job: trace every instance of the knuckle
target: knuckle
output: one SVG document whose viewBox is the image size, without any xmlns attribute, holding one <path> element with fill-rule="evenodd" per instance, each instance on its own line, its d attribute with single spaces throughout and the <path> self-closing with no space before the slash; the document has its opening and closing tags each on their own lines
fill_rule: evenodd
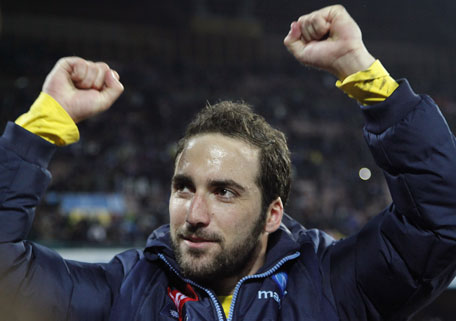
<svg viewBox="0 0 456 321">
<path fill-rule="evenodd" d="M 88 69 L 88 65 L 86 61 L 83 60 L 81 61 L 77 64 L 75 66 L 77 71 L 81 73 L 81 75 L 85 75 L 85 73 L 86 73 Z"/>
<path fill-rule="evenodd" d="M 309 15 L 308 14 L 306 15 L 300 16 L 298 20 L 299 23 L 305 23 L 308 19 Z"/>
<path fill-rule="evenodd" d="M 101 71 L 106 71 L 110 69 L 107 63 L 103 62 L 97 62 L 96 65 Z"/>
<path fill-rule="evenodd" d="M 337 4 L 333 6 L 334 10 L 337 12 L 345 12 L 346 10 L 346 9 L 343 5 L 339 4 Z"/>
<path fill-rule="evenodd" d="M 56 64 L 59 65 L 66 63 L 66 62 L 68 58 L 69 57 L 63 57 L 59 59 L 58 60 Z"/>
<path fill-rule="evenodd" d="M 92 70 L 96 68 L 96 67 L 95 63 L 91 61 L 87 61 L 87 65 L 90 70 Z"/>
<path fill-rule="evenodd" d="M 320 16 L 316 14 L 312 15 L 312 16 L 310 20 L 312 21 L 310 21 L 313 26 L 317 26 L 320 25 L 321 20 L 321 16 Z"/>
</svg>

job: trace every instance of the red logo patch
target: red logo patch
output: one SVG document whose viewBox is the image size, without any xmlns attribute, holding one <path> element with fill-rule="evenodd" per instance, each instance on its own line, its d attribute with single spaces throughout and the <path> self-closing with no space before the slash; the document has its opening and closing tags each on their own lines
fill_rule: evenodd
<svg viewBox="0 0 456 321">
<path fill-rule="evenodd" d="M 185 294 L 177 290 L 171 290 L 170 286 L 169 288 L 168 286 L 168 296 L 172 299 L 175 304 L 179 314 L 179 321 L 183 321 L 183 307 L 186 302 L 191 301 L 198 301 L 199 299 L 196 293 L 190 284 L 186 284 Z"/>
</svg>

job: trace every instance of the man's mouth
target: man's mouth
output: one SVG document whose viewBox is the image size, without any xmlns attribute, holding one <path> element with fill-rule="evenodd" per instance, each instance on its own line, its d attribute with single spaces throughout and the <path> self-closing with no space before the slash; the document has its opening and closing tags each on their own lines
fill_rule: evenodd
<svg viewBox="0 0 456 321">
<path fill-rule="evenodd" d="M 180 235 L 180 237 L 183 241 L 184 244 L 191 248 L 204 248 L 211 245 L 212 244 L 220 242 L 216 239 L 214 238 L 195 236 L 197 235 Z"/>
<path fill-rule="evenodd" d="M 200 237 L 194 236 L 189 236 L 185 237 L 182 237 L 186 240 L 197 243 L 202 242 L 213 242 L 213 240 L 208 239 Z"/>
</svg>

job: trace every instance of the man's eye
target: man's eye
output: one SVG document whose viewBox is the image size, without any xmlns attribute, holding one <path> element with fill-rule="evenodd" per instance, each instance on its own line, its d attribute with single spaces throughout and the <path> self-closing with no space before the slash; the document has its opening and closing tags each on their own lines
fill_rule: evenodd
<svg viewBox="0 0 456 321">
<path fill-rule="evenodd" d="M 191 191 L 191 190 L 187 185 L 183 184 L 176 184 L 175 186 L 174 184 L 174 189 L 176 192 L 183 193 L 190 193 Z"/>
<path fill-rule="evenodd" d="M 237 195 L 234 192 L 226 188 L 220 188 L 216 190 L 216 193 L 217 195 L 226 199 L 230 199 L 235 197 Z"/>
</svg>

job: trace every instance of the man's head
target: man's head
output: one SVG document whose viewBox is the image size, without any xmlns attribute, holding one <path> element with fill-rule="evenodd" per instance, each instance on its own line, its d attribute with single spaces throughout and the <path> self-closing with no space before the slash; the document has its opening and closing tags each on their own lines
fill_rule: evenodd
<svg viewBox="0 0 456 321">
<path fill-rule="evenodd" d="M 260 152 L 259 157 L 259 174 L 257 178 L 257 183 L 262 192 L 262 207 L 266 210 L 270 203 L 279 196 L 284 206 L 288 199 L 291 181 L 291 166 L 290 155 L 285 136 L 282 132 L 274 128 L 261 116 L 253 112 L 250 106 L 244 103 L 240 103 L 229 101 L 223 101 L 214 105 L 208 105 L 196 115 L 192 122 L 188 125 L 184 137 L 179 141 L 176 155 L 176 159 L 185 147 L 190 138 L 200 134 L 209 133 L 218 133 L 230 137 L 238 139 L 258 148 Z"/>
<path fill-rule="evenodd" d="M 279 226 L 283 211 L 282 198 L 287 199 L 290 181 L 290 162 L 284 135 L 270 127 L 263 118 L 251 112 L 248 105 L 224 102 L 213 106 L 209 106 L 199 113 L 193 122 L 189 125 L 185 136 L 180 142 L 176 157 L 170 202 L 170 212 L 171 234 L 177 260 L 185 275 L 203 282 L 213 282 L 225 278 L 242 276 L 254 272 L 262 265 L 267 244 L 267 235 L 275 231 Z"/>
</svg>

